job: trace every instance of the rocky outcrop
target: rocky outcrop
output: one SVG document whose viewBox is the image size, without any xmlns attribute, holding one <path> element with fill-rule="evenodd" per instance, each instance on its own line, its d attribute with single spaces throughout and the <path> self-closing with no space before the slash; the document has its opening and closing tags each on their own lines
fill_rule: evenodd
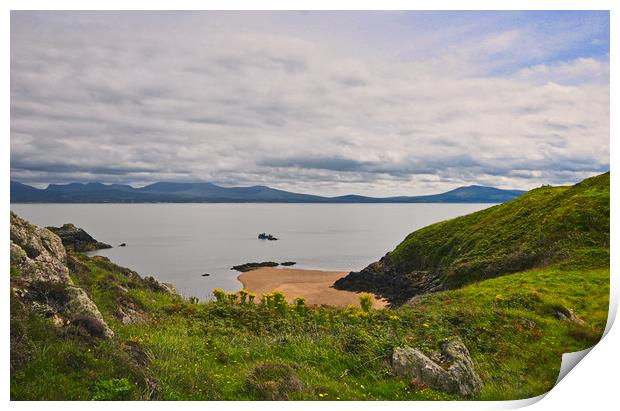
<svg viewBox="0 0 620 411">
<path fill-rule="evenodd" d="M 266 267 L 276 267 L 280 265 L 283 266 L 292 266 L 297 263 L 293 261 L 287 261 L 280 263 L 275 262 L 271 261 L 266 261 L 262 262 L 252 262 L 234 266 L 230 269 L 238 271 L 244 272 L 259 268 Z M 205 276 L 205 274 L 202 275 Z"/>
<path fill-rule="evenodd" d="M 104 338 L 111 338 L 114 334 L 105 322 L 99 310 L 83 289 L 76 287 L 71 279 L 67 265 L 67 253 L 59 237 L 50 231 L 27 222 L 11 211 L 10 220 L 10 259 L 11 269 L 17 274 L 11 276 L 11 288 L 13 293 L 24 302 L 38 307 L 45 316 L 52 317 L 55 324 L 65 327 L 75 327 L 93 336 Z"/>
<path fill-rule="evenodd" d="M 283 266 L 292 266 L 296 264 L 296 262 L 292 261 L 284 261 L 286 262 L 281 262 L 280 265 Z"/>
<path fill-rule="evenodd" d="M 482 381 L 475 370 L 469 352 L 460 339 L 453 339 L 442 343 L 440 352 L 433 353 L 428 356 L 415 348 L 395 348 L 392 357 L 392 369 L 395 374 L 410 378 L 415 385 L 424 386 L 465 397 L 471 396 L 479 393 L 482 387 Z"/>
<path fill-rule="evenodd" d="M 68 223 L 63 225 L 62 227 L 48 227 L 46 228 L 59 236 L 65 248 L 68 250 L 80 252 L 92 251 L 102 249 L 111 248 L 111 245 L 97 241 L 84 230 L 72 224 Z"/>
<path fill-rule="evenodd" d="M 403 304 L 416 295 L 442 290 L 441 278 L 436 274 L 426 271 L 413 271 L 406 273 L 391 266 L 385 256 L 379 261 L 371 264 L 359 272 L 351 272 L 346 276 L 337 280 L 334 284 L 334 288 L 342 290 L 361 292 L 370 292 L 389 300 L 390 304 L 395 306 Z"/>
<path fill-rule="evenodd" d="M 275 267 L 279 265 L 277 262 L 267 261 L 265 262 L 257 262 L 247 263 L 235 266 L 234 266 L 230 269 L 242 272 L 246 272 L 255 269 L 263 267 Z"/>
</svg>

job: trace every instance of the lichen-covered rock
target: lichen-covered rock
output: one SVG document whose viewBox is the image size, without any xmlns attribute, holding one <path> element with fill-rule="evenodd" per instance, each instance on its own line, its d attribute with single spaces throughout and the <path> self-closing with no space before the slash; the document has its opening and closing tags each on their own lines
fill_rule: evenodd
<svg viewBox="0 0 620 411">
<path fill-rule="evenodd" d="M 29 223 L 11 212 L 10 219 L 11 224 L 10 231 L 10 264 L 20 275 L 15 278 L 11 277 L 11 288 L 15 290 L 15 295 L 25 302 L 49 308 L 45 310 L 45 316 L 57 317 L 54 322 L 58 324 L 77 324 L 86 332 L 91 335 L 103 338 L 111 338 L 113 333 L 106 323 L 97 307 L 88 296 L 84 290 L 75 286 L 69 274 L 66 251 L 59 237 L 50 231 Z"/>
<path fill-rule="evenodd" d="M 12 211 L 10 221 L 11 257 L 11 265 L 17 267 L 20 271 L 22 281 L 29 283 L 44 281 L 44 282 L 63 283 L 72 284 L 66 265 L 66 252 L 59 238 L 48 230 L 29 223 L 19 217 Z"/>
<path fill-rule="evenodd" d="M 441 353 L 434 353 L 429 356 L 414 348 L 395 348 L 392 357 L 392 368 L 395 374 L 412 378 L 416 384 L 424 385 L 434 389 L 463 396 L 470 396 L 479 393 L 483 383 L 475 370 L 467 348 L 459 339 L 452 339 L 441 344 Z"/>
<path fill-rule="evenodd" d="M 63 312 L 65 316 L 71 319 L 90 319 L 92 322 L 100 324 L 101 332 L 97 333 L 99 337 L 107 338 L 111 338 L 115 335 L 109 327 L 108 327 L 99 310 L 97 307 L 88 296 L 84 290 L 78 287 L 71 286 L 67 286 L 66 290 L 68 300 L 64 308 Z"/>
<path fill-rule="evenodd" d="M 67 250 L 82 252 L 98 250 L 99 249 L 111 248 L 110 244 L 103 243 L 96 240 L 84 230 L 72 224 L 68 223 L 60 227 L 46 227 L 61 238 L 62 243 Z"/>
</svg>

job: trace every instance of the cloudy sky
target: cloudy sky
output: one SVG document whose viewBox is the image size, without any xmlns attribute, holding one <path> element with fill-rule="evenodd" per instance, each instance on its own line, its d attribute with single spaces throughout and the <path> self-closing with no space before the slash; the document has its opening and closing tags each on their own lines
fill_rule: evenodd
<svg viewBox="0 0 620 411">
<path fill-rule="evenodd" d="M 11 12 L 11 179 L 35 185 L 84 181 L 141 185 L 156 181 L 209 181 L 226 185 L 264 184 L 282 189 L 320 194 L 410 195 L 437 192 L 469 184 L 528 189 L 544 183 L 567 184 L 609 169 L 609 13 L 603 12 Z"/>
</svg>

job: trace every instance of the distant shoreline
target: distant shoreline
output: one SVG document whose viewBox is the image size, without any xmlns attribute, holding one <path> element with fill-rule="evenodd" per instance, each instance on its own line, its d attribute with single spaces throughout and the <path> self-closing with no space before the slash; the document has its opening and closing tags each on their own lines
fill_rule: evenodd
<svg viewBox="0 0 620 411">
<path fill-rule="evenodd" d="M 362 205 L 369 204 L 400 204 L 404 205 L 419 204 L 436 204 L 481 205 L 494 204 L 492 205 L 503 204 L 499 202 L 488 201 L 484 202 L 399 202 L 339 202 L 276 202 L 244 201 L 202 201 L 200 202 L 10 202 L 10 204 L 21 205 L 27 204 L 28 205 L 120 205 L 163 204 L 161 205 L 170 204 L 306 204 L 329 205 L 351 205 L 358 204 Z"/>
<path fill-rule="evenodd" d="M 137 188 L 128 185 L 92 183 L 49 184 L 44 190 L 12 180 L 10 184 L 10 201 L 17 203 L 238 203 L 391 203 L 500 203 L 512 200 L 525 192 L 521 190 L 507 190 L 494 187 L 473 185 L 460 187 L 443 193 L 422 195 L 372 196 L 349 194 L 334 196 L 327 196 L 286 191 L 265 186 L 237 187 L 225 187 L 206 182 L 198 183 L 182 183 L 160 182 Z"/>
<path fill-rule="evenodd" d="M 312 270 L 308 269 L 264 267 L 241 273 L 237 278 L 241 283 L 244 289 L 256 294 L 257 302 L 263 294 L 279 290 L 284 293 L 288 301 L 292 303 L 296 297 L 304 297 L 307 305 L 328 305 L 338 307 L 346 307 L 350 305 L 359 307 L 359 293 L 335 289 L 331 286 L 338 279 L 348 274 L 347 272 Z M 384 308 L 388 305 L 387 301 L 374 297 L 373 302 L 373 308 Z"/>
</svg>

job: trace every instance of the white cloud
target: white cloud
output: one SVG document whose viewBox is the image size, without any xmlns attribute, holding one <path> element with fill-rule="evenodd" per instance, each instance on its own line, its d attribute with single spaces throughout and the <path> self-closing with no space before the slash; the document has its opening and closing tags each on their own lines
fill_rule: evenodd
<svg viewBox="0 0 620 411">
<path fill-rule="evenodd" d="M 265 184 L 285 189 L 326 194 L 356 193 L 382 195 L 434 192 L 464 184 L 479 183 L 526 189 L 543 183 L 570 183 L 605 169 L 609 163 L 609 62 L 607 57 L 578 57 L 557 62 L 545 60 L 517 70 L 505 70 L 519 61 L 528 61 L 559 40 L 547 36 L 533 54 L 526 48 L 537 36 L 526 28 L 478 33 L 470 39 L 460 36 L 465 26 L 448 28 L 457 38 L 428 29 L 411 33 L 395 24 L 392 40 L 363 35 L 360 27 L 382 19 L 385 15 L 357 14 L 336 27 L 338 14 L 312 15 L 309 23 L 290 28 L 291 21 L 303 21 L 303 15 L 267 14 L 183 14 L 112 18 L 101 15 L 47 14 L 13 14 L 12 42 L 11 123 L 12 178 L 32 183 L 82 181 L 145 183 L 160 180 L 202 180 L 234 184 Z M 408 38 L 426 45 L 422 48 L 410 46 Z M 388 23 L 401 17 L 389 14 Z M 381 31 L 370 27 L 369 34 Z"/>
</svg>

